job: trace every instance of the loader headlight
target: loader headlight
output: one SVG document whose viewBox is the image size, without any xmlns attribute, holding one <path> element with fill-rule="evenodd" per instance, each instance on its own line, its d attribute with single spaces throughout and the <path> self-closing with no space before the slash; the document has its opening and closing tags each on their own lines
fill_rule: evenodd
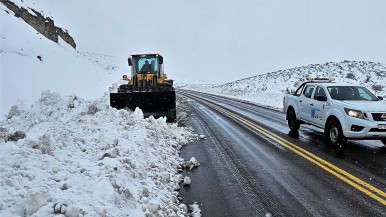
<svg viewBox="0 0 386 217">
<path fill-rule="evenodd" d="M 347 108 L 344 108 L 345 111 L 348 116 L 357 118 L 362 119 L 367 119 L 367 118 L 366 114 L 361 111 Z"/>
</svg>

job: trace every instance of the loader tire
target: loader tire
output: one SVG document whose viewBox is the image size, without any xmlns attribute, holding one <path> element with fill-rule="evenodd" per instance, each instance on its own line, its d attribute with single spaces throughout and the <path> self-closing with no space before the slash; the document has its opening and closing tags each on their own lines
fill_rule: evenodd
<svg viewBox="0 0 386 217">
<path fill-rule="evenodd" d="M 167 112 L 166 119 L 167 117 L 167 122 L 175 122 L 177 117 L 176 116 L 176 110 L 174 109 L 169 109 Z"/>
</svg>

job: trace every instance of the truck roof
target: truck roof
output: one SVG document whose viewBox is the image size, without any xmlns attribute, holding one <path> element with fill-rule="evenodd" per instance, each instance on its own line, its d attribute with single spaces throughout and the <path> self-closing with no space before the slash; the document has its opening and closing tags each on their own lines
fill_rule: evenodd
<svg viewBox="0 0 386 217">
<path fill-rule="evenodd" d="M 363 86 L 358 84 L 341 83 L 337 83 L 335 82 L 335 78 L 331 78 L 317 77 L 310 77 L 306 79 L 306 81 L 301 85 L 312 84 L 316 84 L 327 87 L 328 86 Z"/>
<path fill-rule="evenodd" d="M 329 86 L 363 86 L 359 84 L 340 83 L 330 82 L 306 82 L 304 83 L 312 84 L 316 84 L 322 86 L 328 87 Z"/>
</svg>

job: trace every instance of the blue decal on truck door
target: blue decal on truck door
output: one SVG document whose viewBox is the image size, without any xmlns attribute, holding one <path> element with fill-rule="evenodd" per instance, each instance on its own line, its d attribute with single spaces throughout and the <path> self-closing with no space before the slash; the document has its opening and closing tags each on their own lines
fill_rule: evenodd
<svg viewBox="0 0 386 217">
<path fill-rule="evenodd" d="M 319 109 L 311 109 L 311 118 L 319 119 L 318 112 L 321 110 Z"/>
</svg>

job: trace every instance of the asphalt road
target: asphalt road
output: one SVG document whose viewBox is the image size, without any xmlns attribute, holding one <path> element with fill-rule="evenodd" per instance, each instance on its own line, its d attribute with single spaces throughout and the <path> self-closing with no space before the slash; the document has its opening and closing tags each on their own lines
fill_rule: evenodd
<svg viewBox="0 0 386 217">
<path fill-rule="evenodd" d="M 183 203 L 188 204 L 199 203 L 203 216 L 300 216 L 386 216 L 386 152 L 382 144 L 378 141 L 350 141 L 343 157 L 336 154 L 327 144 L 321 130 L 308 126 L 302 125 L 298 135 L 290 135 L 284 113 L 243 102 L 202 93 L 179 90 L 177 94 L 179 106 L 187 115 L 182 124 L 194 128 L 196 133 L 205 135 L 205 139 L 200 140 L 183 148 L 181 152 L 181 157 L 188 159 L 193 156 L 201 163 L 200 167 L 183 171 L 183 175 L 191 177 L 192 183 L 190 187 L 182 186 L 180 192 Z"/>
</svg>

